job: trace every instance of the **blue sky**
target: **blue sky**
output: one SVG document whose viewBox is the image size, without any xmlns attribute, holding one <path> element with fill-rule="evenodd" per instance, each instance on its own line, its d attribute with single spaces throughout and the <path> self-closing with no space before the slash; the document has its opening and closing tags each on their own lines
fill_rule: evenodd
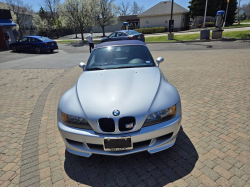
<svg viewBox="0 0 250 187">
<path fill-rule="evenodd" d="M 146 8 L 144 9 L 148 9 L 150 8 L 156 4 L 164 0 L 116 0 L 116 4 L 120 4 L 123 1 L 125 2 L 128 1 L 132 2 L 135 1 L 140 5 L 142 5 Z M 34 10 L 37 11 L 40 9 L 41 4 L 42 0 L 22 0 L 26 3 L 28 3 L 32 5 Z M 189 1 L 191 0 L 174 0 L 174 2 L 188 9 L 187 7 L 189 6 Z M 250 2 L 250 0 L 241 0 L 241 5 L 244 4 L 246 4 Z M 0 0 L 0 1 L 4 1 L 2 0 Z M 60 1 L 63 2 L 63 0 Z"/>
</svg>

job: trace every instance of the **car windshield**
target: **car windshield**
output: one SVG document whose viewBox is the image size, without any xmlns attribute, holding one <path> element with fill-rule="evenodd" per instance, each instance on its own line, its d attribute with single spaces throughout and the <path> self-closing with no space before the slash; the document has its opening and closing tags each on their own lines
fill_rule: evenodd
<svg viewBox="0 0 250 187">
<path fill-rule="evenodd" d="M 42 37 L 40 38 L 39 39 L 39 40 L 44 41 L 54 41 L 46 37 Z"/>
<path fill-rule="evenodd" d="M 96 49 L 92 52 L 87 64 L 86 69 L 88 71 L 94 70 L 113 69 L 125 68 L 146 67 L 150 67 L 155 66 L 155 64 L 151 55 L 147 47 L 146 46 L 138 45 L 133 45 L 129 46 L 113 46 Z"/>
<path fill-rule="evenodd" d="M 141 34 L 139 32 L 132 30 L 127 32 L 129 33 L 127 34 L 132 35 L 136 35 Z"/>
</svg>

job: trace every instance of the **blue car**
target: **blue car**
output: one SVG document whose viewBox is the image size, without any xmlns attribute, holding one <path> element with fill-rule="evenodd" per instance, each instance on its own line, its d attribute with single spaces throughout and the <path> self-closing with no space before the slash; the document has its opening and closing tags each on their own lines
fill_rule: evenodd
<svg viewBox="0 0 250 187">
<path fill-rule="evenodd" d="M 57 49 L 58 49 L 58 46 L 56 42 L 46 37 L 40 36 L 28 36 L 21 39 L 16 42 L 10 43 L 10 48 L 13 52 L 22 51 L 33 51 L 39 54 L 39 53 L 44 52 L 52 52 Z"/>
<path fill-rule="evenodd" d="M 107 37 L 102 39 L 101 42 L 120 41 L 118 40 L 139 40 L 143 42 L 145 42 L 145 39 L 144 34 L 138 32 L 133 30 L 122 30 L 120 31 L 116 31 L 111 34 Z"/>
</svg>

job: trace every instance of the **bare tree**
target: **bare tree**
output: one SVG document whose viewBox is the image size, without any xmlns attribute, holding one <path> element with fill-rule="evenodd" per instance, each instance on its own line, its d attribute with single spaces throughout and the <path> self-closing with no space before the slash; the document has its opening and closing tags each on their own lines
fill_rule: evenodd
<svg viewBox="0 0 250 187">
<path fill-rule="evenodd" d="M 145 9 L 143 5 L 141 6 L 138 5 L 136 1 L 134 1 L 131 7 L 131 15 L 138 15 L 145 11 Z"/>
<path fill-rule="evenodd" d="M 5 1 L 7 5 L 8 9 L 14 13 L 16 17 L 16 23 L 19 27 L 20 38 L 21 37 L 23 36 L 22 32 L 22 28 L 23 28 L 25 23 L 29 18 L 32 13 L 33 13 L 32 6 L 28 4 L 24 4 L 22 0 L 5 0 Z"/>
<path fill-rule="evenodd" d="M 118 7 L 117 5 L 118 11 L 120 16 L 130 15 L 131 11 L 131 3 L 127 1 L 128 2 L 122 2 Z"/>
<path fill-rule="evenodd" d="M 94 17 L 95 25 L 101 27 L 103 31 L 103 38 L 105 35 L 105 27 L 107 26 L 116 24 L 117 20 L 117 16 L 118 12 L 116 5 L 114 3 L 115 0 L 96 0 L 94 4 L 91 5 L 95 5 L 95 7 L 91 6 L 92 14 Z M 94 2 L 94 0 L 91 1 Z"/>
<path fill-rule="evenodd" d="M 57 11 L 58 7 L 58 6 L 60 2 L 60 0 L 43 0 L 42 5 L 43 8 L 46 13 L 46 15 L 45 19 L 47 19 L 48 24 L 55 26 L 58 29 L 56 33 L 58 38 L 61 29 L 60 25 L 61 26 L 59 19 L 58 10 Z M 59 30 L 59 34 L 58 32 Z"/>
<path fill-rule="evenodd" d="M 42 6 L 36 16 L 35 15 L 32 21 L 34 26 L 35 26 L 36 29 L 38 34 L 40 35 L 44 35 L 45 32 L 50 38 L 50 36 L 52 31 L 56 29 L 56 25 L 55 25 L 50 17 L 51 16 L 48 16 L 49 13 L 44 10 Z"/>
<path fill-rule="evenodd" d="M 74 27 L 79 29 L 81 33 L 82 40 L 84 40 L 84 36 L 83 33 L 86 28 L 92 24 L 92 17 L 90 16 L 92 13 L 91 6 L 89 5 L 93 4 L 94 0 L 93 1 L 92 3 L 92 0 L 65 0 L 63 4 L 60 7 L 60 15 L 62 16 L 74 25 Z"/>
<path fill-rule="evenodd" d="M 243 10 L 246 15 L 246 16 L 250 16 L 250 3 L 246 4 L 245 3 L 242 7 Z"/>
<path fill-rule="evenodd" d="M 43 35 L 45 32 L 48 36 L 50 34 L 53 29 L 55 29 L 55 26 L 54 25 L 50 25 L 50 24 L 47 19 L 45 19 L 38 15 L 37 15 L 33 18 L 32 22 L 35 27 L 37 32 L 39 35 Z"/>
<path fill-rule="evenodd" d="M 66 10 L 64 4 L 59 4 L 58 8 L 58 12 L 60 17 L 62 21 L 62 24 L 68 28 L 73 28 L 75 32 L 75 36 L 76 34 L 75 38 L 77 38 L 77 30 L 79 29 L 78 26 L 77 20 L 72 17 L 72 13 L 73 13 L 72 11 L 68 12 L 70 11 Z"/>
</svg>

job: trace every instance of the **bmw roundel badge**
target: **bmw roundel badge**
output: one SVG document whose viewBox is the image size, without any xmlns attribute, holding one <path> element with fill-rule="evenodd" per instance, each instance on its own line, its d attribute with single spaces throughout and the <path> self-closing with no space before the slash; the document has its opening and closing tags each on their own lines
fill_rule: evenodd
<svg viewBox="0 0 250 187">
<path fill-rule="evenodd" d="M 119 116 L 120 115 L 120 111 L 118 110 L 114 110 L 113 113 L 114 116 Z"/>
</svg>

